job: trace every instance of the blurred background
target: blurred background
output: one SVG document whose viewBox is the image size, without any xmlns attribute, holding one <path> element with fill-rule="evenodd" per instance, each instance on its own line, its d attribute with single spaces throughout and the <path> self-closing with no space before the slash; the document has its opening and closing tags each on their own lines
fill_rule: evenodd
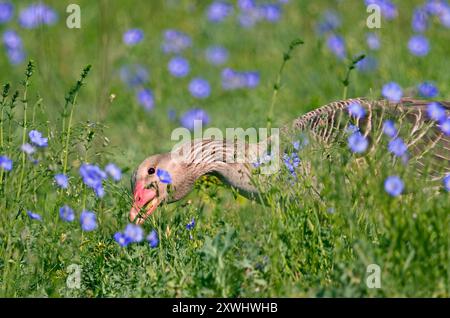
<svg viewBox="0 0 450 318">
<path fill-rule="evenodd" d="M 282 88 L 274 118 L 276 125 L 281 125 L 320 105 L 342 98 L 342 83 L 350 58 L 363 53 L 367 55 L 352 75 L 348 97 L 365 96 L 381 97 L 381 86 L 388 82 L 397 82 L 408 95 L 418 95 L 417 88 L 422 82 L 430 83 L 438 92 L 427 97 L 448 97 L 450 77 L 450 21 L 447 1 L 415 1 L 335 0 L 321 1 L 281 0 L 197 1 L 193 0 L 137 1 L 102 0 L 96 1 L 76 1 L 80 8 L 81 28 L 68 29 L 66 21 L 70 14 L 65 10 L 73 1 L 1 1 L 0 5 L 0 27 L 3 37 L 0 59 L 0 82 L 16 84 L 22 79 L 27 61 L 32 58 L 37 64 L 37 73 L 33 80 L 32 95 L 40 94 L 50 119 L 63 109 L 65 95 L 85 65 L 92 64 L 92 71 L 79 97 L 77 116 L 80 120 L 100 121 L 107 125 L 106 134 L 110 139 L 119 164 L 138 163 L 145 155 L 170 149 L 170 131 L 181 124 L 188 127 L 192 118 L 201 118 L 205 124 L 217 127 L 264 127 L 273 86 L 284 53 L 292 39 L 301 38 L 306 42 L 294 54 L 283 75 Z M 381 7 L 381 29 L 369 29 L 366 24 L 367 16 L 366 5 L 375 3 Z M 419 36 L 413 48 L 409 42 L 415 36 Z"/>
</svg>

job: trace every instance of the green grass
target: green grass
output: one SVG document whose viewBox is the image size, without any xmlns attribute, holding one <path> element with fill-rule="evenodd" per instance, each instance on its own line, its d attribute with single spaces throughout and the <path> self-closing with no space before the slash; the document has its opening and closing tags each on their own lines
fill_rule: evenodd
<svg viewBox="0 0 450 318">
<path fill-rule="evenodd" d="M 351 57 L 367 50 L 365 40 L 367 15 L 362 0 L 351 4 L 322 1 L 290 1 L 279 24 L 263 23 L 252 29 L 243 31 L 230 20 L 212 27 L 204 18 L 204 1 L 160 1 L 136 1 L 133 6 L 117 1 L 79 1 L 82 9 L 82 29 L 70 30 L 65 27 L 65 4 L 60 1 L 48 1 L 61 15 L 57 26 L 32 30 L 23 30 L 14 22 L 8 25 L 21 34 L 29 58 L 34 59 L 36 67 L 27 88 L 21 83 L 27 65 L 11 66 L 3 52 L 0 56 L 0 82 L 12 84 L 9 93 L 0 100 L 3 116 L 0 155 L 6 154 L 14 160 L 14 170 L 2 173 L 0 188 L 0 296 L 13 297 L 159 297 L 228 296 L 251 297 L 276 296 L 309 296 L 390 297 L 395 296 L 450 297 L 450 198 L 447 191 L 430 189 L 426 176 L 417 176 L 413 170 L 393 162 L 383 143 L 375 154 L 362 163 L 342 144 L 328 149 L 331 159 L 325 161 L 322 148 L 313 147 L 299 154 L 303 161 L 311 164 L 312 175 L 303 175 L 292 186 L 287 172 L 274 176 L 264 195 L 268 205 L 262 205 L 233 195 L 230 190 L 212 182 L 199 182 L 193 192 L 182 202 L 160 208 L 144 225 L 146 232 L 157 229 L 161 243 L 154 250 L 144 243 L 121 248 L 111 237 L 126 226 L 131 200 L 129 181 L 130 173 L 146 156 L 171 149 L 170 132 L 179 125 L 168 120 L 167 111 L 172 107 L 179 113 L 193 106 L 202 107 L 210 113 L 213 127 L 265 127 L 274 85 L 284 52 L 293 39 L 300 38 L 306 43 L 296 49 L 284 71 L 273 115 L 273 126 L 277 127 L 320 105 L 341 98 L 348 61 L 339 61 L 327 50 L 325 40 L 315 34 L 314 27 L 322 12 L 329 8 L 337 10 L 344 21 L 338 32 L 344 36 Z M 406 42 L 413 33 L 410 27 L 411 3 L 397 1 L 400 15 L 391 23 L 384 20 L 380 31 L 382 50 L 369 53 L 378 59 L 379 69 L 368 74 L 353 71 L 347 97 L 366 96 L 379 97 L 381 85 L 394 80 L 407 89 L 425 80 L 433 80 L 439 86 L 441 99 L 450 99 L 449 31 L 434 21 L 426 34 L 432 46 L 430 54 L 422 59 L 409 55 Z M 166 70 L 167 58 L 160 50 L 163 29 L 180 29 L 192 36 L 194 45 L 185 55 L 191 62 L 191 76 L 201 75 L 211 81 L 213 95 L 204 101 L 194 100 L 187 90 L 189 79 L 173 79 Z M 262 83 L 254 90 L 223 92 L 220 87 L 220 70 L 205 63 L 200 51 L 214 42 L 229 48 L 229 66 L 242 70 L 260 70 Z M 119 67 L 127 63 L 141 63 L 150 69 L 150 85 L 156 96 L 156 108 L 148 114 L 136 102 L 133 91 L 128 90 L 118 77 Z M 96 199 L 92 191 L 83 186 L 77 170 L 82 162 L 93 162 L 103 166 L 111 160 L 122 167 L 125 175 L 121 183 L 106 182 L 104 199 Z M 100 224 L 94 232 L 82 232 L 78 222 L 66 223 L 59 219 L 58 210 L 65 203 L 79 212 L 85 208 L 96 212 Z M 24 130 L 38 129 L 49 137 L 49 148 L 38 152 L 36 166 L 19 152 Z M 68 112 L 64 112 L 66 95 L 79 77 L 80 70 L 92 63 L 92 69 L 77 97 L 70 134 L 68 139 Z M 405 193 L 397 198 L 390 198 L 383 190 L 384 179 L 391 174 L 400 174 L 406 185 Z M 145 41 L 131 50 L 121 43 L 122 31 L 138 26 L 145 31 Z M 67 169 L 71 185 L 68 190 L 58 190 L 53 181 L 54 174 L 64 171 L 64 150 L 69 149 Z M 368 264 L 379 264 L 381 272 L 381 289 L 369 289 L 366 284 Z M 81 289 L 71 289 L 66 286 L 70 264 L 82 265 Z M 43 215 L 43 222 L 29 220 L 26 209 Z M 193 216 L 198 223 L 190 233 L 184 228 Z M 24 126 L 24 104 L 28 120 Z"/>
</svg>

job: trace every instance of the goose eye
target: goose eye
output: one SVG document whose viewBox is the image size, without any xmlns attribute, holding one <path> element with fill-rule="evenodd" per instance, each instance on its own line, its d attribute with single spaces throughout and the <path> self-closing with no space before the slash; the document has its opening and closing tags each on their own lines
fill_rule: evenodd
<svg viewBox="0 0 450 318">
<path fill-rule="evenodd" d="M 148 169 L 148 174 L 151 175 L 155 173 L 155 169 L 152 167 Z"/>
</svg>

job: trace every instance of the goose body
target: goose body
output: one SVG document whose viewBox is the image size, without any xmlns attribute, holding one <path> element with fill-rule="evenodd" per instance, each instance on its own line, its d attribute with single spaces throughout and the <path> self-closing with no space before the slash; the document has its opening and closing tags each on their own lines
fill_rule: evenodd
<svg viewBox="0 0 450 318">
<path fill-rule="evenodd" d="M 197 139 L 189 142 L 175 149 L 170 153 L 153 155 L 144 160 L 135 171 L 132 178 L 132 186 L 134 190 L 134 202 L 130 212 L 130 220 L 140 223 L 153 212 L 160 203 L 164 202 L 168 203 L 180 200 L 190 192 L 196 180 L 206 174 L 214 174 L 248 198 L 255 198 L 258 192 L 252 181 L 252 171 L 255 167 L 256 158 L 266 151 L 271 142 L 266 140 L 256 144 L 249 144 L 238 141 L 203 139 Z M 350 124 L 357 126 L 360 131 L 370 142 L 368 154 L 375 149 L 383 135 L 383 123 L 388 119 L 394 121 L 400 132 L 404 131 L 408 132 L 405 142 L 419 170 L 425 167 L 425 158 L 431 158 L 432 164 L 440 170 L 450 171 L 450 136 L 443 131 L 436 122 L 429 118 L 428 107 L 431 102 L 411 99 L 403 99 L 396 104 L 385 100 L 371 101 L 361 98 L 333 102 L 311 111 L 296 119 L 292 123 L 281 128 L 281 137 L 305 131 L 316 142 L 331 144 L 342 138 Z M 365 116 L 358 118 L 351 118 L 347 107 L 356 103 L 364 109 Z M 157 175 L 158 170 L 167 171 L 172 178 L 170 185 L 160 181 Z M 444 110 L 447 119 L 450 115 L 450 102 L 439 102 L 440 107 Z M 139 213 L 143 209 L 145 213 Z"/>
</svg>

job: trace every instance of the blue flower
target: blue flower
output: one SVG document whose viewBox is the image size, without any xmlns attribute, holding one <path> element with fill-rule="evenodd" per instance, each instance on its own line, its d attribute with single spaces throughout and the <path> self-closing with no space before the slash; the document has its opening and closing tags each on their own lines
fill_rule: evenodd
<svg viewBox="0 0 450 318">
<path fill-rule="evenodd" d="M 192 96 L 196 98 L 202 99 L 207 98 L 210 94 L 211 89 L 208 81 L 204 79 L 198 77 L 193 79 L 192 79 L 189 85 L 189 90 Z"/>
<path fill-rule="evenodd" d="M 233 8 L 230 4 L 220 1 L 215 1 L 208 7 L 207 12 L 207 16 L 209 21 L 214 22 L 221 22 L 228 16 L 232 13 L 233 9 Z"/>
<path fill-rule="evenodd" d="M 131 242 L 137 243 L 142 241 L 143 240 L 144 232 L 142 228 L 138 225 L 132 224 L 128 224 L 125 229 L 123 235 Z"/>
<path fill-rule="evenodd" d="M 195 121 L 200 121 L 202 125 L 206 125 L 209 123 L 210 119 L 208 114 L 205 110 L 196 108 L 189 110 L 182 115 L 180 119 L 180 122 L 182 126 L 192 131 L 194 130 L 196 123 Z"/>
<path fill-rule="evenodd" d="M 316 32 L 319 34 L 323 34 L 327 32 L 333 31 L 340 27 L 341 25 L 341 20 L 339 16 L 335 11 L 328 10 L 326 11 L 325 11 L 320 21 L 317 25 L 316 28 Z"/>
<path fill-rule="evenodd" d="M 378 50 L 380 47 L 380 40 L 378 34 L 371 32 L 373 33 L 368 33 L 366 36 L 366 40 L 368 47 L 372 50 Z"/>
<path fill-rule="evenodd" d="M 105 171 L 113 180 L 117 182 L 121 180 L 122 176 L 122 174 L 121 169 L 114 164 L 112 163 L 110 163 L 105 166 Z"/>
<path fill-rule="evenodd" d="M 97 166 L 90 164 L 84 164 L 80 166 L 79 172 L 85 185 L 93 189 L 98 197 L 103 197 L 104 193 L 103 184 L 102 186 L 102 181 L 107 178 L 107 174 Z"/>
<path fill-rule="evenodd" d="M 328 37 L 327 41 L 327 45 L 331 52 L 341 59 L 345 58 L 346 54 L 345 43 L 343 37 L 336 35 L 333 34 Z"/>
<path fill-rule="evenodd" d="M 366 56 L 365 58 L 357 62 L 356 65 L 357 69 L 362 72 L 370 72 L 375 70 L 378 66 L 378 61 L 372 56 Z"/>
<path fill-rule="evenodd" d="M 44 138 L 42 137 L 42 133 L 36 130 L 31 130 L 29 133 L 29 137 L 32 144 L 39 147 L 47 147 L 48 145 L 48 138 Z"/>
<path fill-rule="evenodd" d="M 172 179 L 170 173 L 168 171 L 161 169 L 157 169 L 157 176 L 162 183 L 164 183 L 168 184 L 172 183 Z"/>
<path fill-rule="evenodd" d="M 140 105 L 141 105 L 148 111 L 152 110 L 154 107 L 154 97 L 152 91 L 149 89 L 141 89 L 136 93 L 136 97 Z"/>
<path fill-rule="evenodd" d="M 445 119 L 446 118 L 446 114 L 445 110 L 443 106 L 437 102 L 433 102 L 427 105 L 427 113 L 430 118 L 435 121 L 439 121 L 438 122 Z"/>
<path fill-rule="evenodd" d="M 256 87 L 259 83 L 260 79 L 259 72 L 254 71 L 242 72 L 238 72 L 233 70 L 229 68 L 227 68 L 222 71 L 222 85 L 223 89 L 228 90 L 243 88 L 252 88 Z"/>
<path fill-rule="evenodd" d="M 11 159 L 6 156 L 0 156 L 0 168 L 6 171 L 11 171 L 13 166 L 13 163 Z"/>
<path fill-rule="evenodd" d="M 418 87 L 419 95 L 424 98 L 433 98 L 437 96 L 438 96 L 439 92 L 438 88 L 432 83 L 427 81 L 418 85 Z"/>
<path fill-rule="evenodd" d="M 58 20 L 58 16 L 56 12 L 48 6 L 44 4 L 33 4 L 20 11 L 19 16 L 19 24 L 23 27 L 29 29 L 37 28 L 41 25 L 51 25 L 55 24 Z"/>
<path fill-rule="evenodd" d="M 86 211 L 82 211 L 80 218 L 80 222 L 82 230 L 87 232 L 95 230 L 97 227 L 97 223 L 96 216 L 93 212 L 84 210 Z"/>
<path fill-rule="evenodd" d="M 414 10 L 412 18 L 412 28 L 415 32 L 419 32 L 421 33 L 425 31 L 428 27 L 428 13 L 423 8 L 419 7 Z"/>
<path fill-rule="evenodd" d="M 259 6 L 255 6 L 255 7 L 248 10 L 243 10 L 240 14 L 238 18 L 240 26 L 247 28 L 253 27 L 257 22 L 264 18 L 264 14 Z"/>
<path fill-rule="evenodd" d="M 255 8 L 255 1 L 253 0 L 238 0 L 237 2 L 239 9 L 244 11 L 249 10 Z"/>
<path fill-rule="evenodd" d="M 450 6 L 447 6 L 439 16 L 440 17 L 440 21 L 443 26 L 447 28 L 450 28 Z"/>
<path fill-rule="evenodd" d="M 444 177 L 443 182 L 444 186 L 447 191 L 450 192 L 450 174 L 448 174 Z"/>
<path fill-rule="evenodd" d="M 285 153 L 283 156 L 283 161 L 286 167 L 289 171 L 292 176 L 296 177 L 295 169 L 299 166 L 301 160 L 300 159 L 297 153 L 292 153 L 289 157 L 289 155 Z"/>
<path fill-rule="evenodd" d="M 361 119 L 365 117 L 366 113 L 365 109 L 364 109 L 360 103 L 356 102 L 349 104 L 348 107 L 348 111 L 350 115 L 357 118 L 357 119 Z"/>
<path fill-rule="evenodd" d="M 69 182 L 67 176 L 63 174 L 56 174 L 54 178 L 57 185 L 62 188 L 65 189 L 67 189 L 69 185 Z"/>
<path fill-rule="evenodd" d="M 450 117 L 446 117 L 448 118 L 441 120 L 439 126 L 441 130 L 446 136 L 450 136 Z"/>
<path fill-rule="evenodd" d="M 359 127 L 352 124 L 349 124 L 346 129 L 345 131 L 349 134 L 354 134 L 352 133 L 358 132 L 360 131 Z"/>
<path fill-rule="evenodd" d="M 126 45 L 131 46 L 133 46 L 139 43 L 143 40 L 144 36 L 144 32 L 140 29 L 130 29 L 123 34 L 123 41 Z"/>
<path fill-rule="evenodd" d="M 27 211 L 27 215 L 28 215 L 30 219 L 35 220 L 42 221 L 42 219 L 41 215 L 37 214 L 38 213 L 34 213 L 31 211 Z"/>
<path fill-rule="evenodd" d="M 12 18 L 14 14 L 14 6 L 8 1 L 3 1 L 1 2 L 0 3 L 0 24 L 6 23 L 10 21 Z"/>
<path fill-rule="evenodd" d="M 169 109 L 167 112 L 168 117 L 170 121 L 175 121 L 177 116 L 176 111 L 173 109 Z"/>
<path fill-rule="evenodd" d="M 158 235 L 156 231 L 154 230 L 152 230 L 146 238 L 149 243 L 149 244 L 152 248 L 156 248 L 158 246 L 159 242 Z"/>
<path fill-rule="evenodd" d="M 377 5 L 380 8 L 382 16 L 388 20 L 392 20 L 398 16 L 397 6 L 389 0 L 365 0 L 366 6 L 373 4 Z"/>
<path fill-rule="evenodd" d="M 279 21 L 281 16 L 281 9 L 279 5 L 275 4 L 264 4 L 266 5 L 262 5 L 261 10 L 263 11 L 263 15 L 266 20 L 266 21 L 274 23 L 275 22 Z"/>
<path fill-rule="evenodd" d="M 122 81 L 130 87 L 134 87 L 143 85 L 148 82 L 149 78 L 149 73 L 145 67 L 139 64 L 133 64 L 129 65 L 126 65 L 121 67 L 120 72 L 120 77 Z"/>
<path fill-rule="evenodd" d="M 196 222 L 195 224 L 195 218 L 192 218 L 190 222 L 186 225 L 186 229 L 188 230 L 192 230 L 195 226 Z"/>
<path fill-rule="evenodd" d="M 391 120 L 385 120 L 383 124 L 383 131 L 388 137 L 393 138 L 397 135 L 398 132 L 393 121 Z"/>
<path fill-rule="evenodd" d="M 129 243 L 131 243 L 130 239 L 126 237 L 126 235 L 120 232 L 116 232 L 113 237 L 116 242 L 122 247 L 124 247 L 128 246 Z"/>
<path fill-rule="evenodd" d="M 429 0 L 425 3 L 424 8 L 424 10 L 430 14 L 433 15 L 439 15 L 443 13 L 447 7 L 447 5 L 444 1 L 440 0 Z"/>
<path fill-rule="evenodd" d="M 36 150 L 31 144 L 27 143 L 26 143 L 22 145 L 20 149 L 25 153 L 29 155 L 33 154 Z"/>
<path fill-rule="evenodd" d="M 406 145 L 401 138 L 395 138 L 389 142 L 388 148 L 389 152 L 393 153 L 394 155 L 398 157 L 402 157 L 407 151 L 407 147 Z"/>
<path fill-rule="evenodd" d="M 192 41 L 190 37 L 186 34 L 182 32 L 175 30 L 169 29 L 164 32 L 164 41 L 162 45 L 163 52 L 167 54 L 168 53 L 175 53 L 177 54 L 188 48 L 192 45 Z"/>
<path fill-rule="evenodd" d="M 206 58 L 208 62 L 214 65 L 221 65 L 225 63 L 228 59 L 228 52 L 225 48 L 218 46 L 212 46 L 208 48 L 207 47 L 205 54 Z"/>
<path fill-rule="evenodd" d="M 21 49 L 7 49 L 6 51 L 9 61 L 12 65 L 18 65 L 24 62 L 26 56 L 25 52 Z"/>
<path fill-rule="evenodd" d="M 23 47 L 23 43 L 21 38 L 16 31 L 12 30 L 6 30 L 3 34 L 3 42 L 6 48 L 12 50 L 18 49 L 22 49 Z"/>
<path fill-rule="evenodd" d="M 398 84 L 394 82 L 390 82 L 390 83 L 385 84 L 382 89 L 382 95 L 387 99 L 392 102 L 399 102 L 401 99 L 403 95 L 402 88 Z"/>
<path fill-rule="evenodd" d="M 75 213 L 73 209 L 66 205 L 63 205 L 59 210 L 59 215 L 62 220 L 67 222 L 71 222 L 75 220 Z"/>
<path fill-rule="evenodd" d="M 409 50 L 413 55 L 421 57 L 427 55 L 430 49 L 429 42 L 427 38 L 422 35 L 416 35 L 411 37 L 408 43 L 408 46 Z"/>
<path fill-rule="evenodd" d="M 348 139 L 348 145 L 351 151 L 355 153 L 361 153 L 365 152 L 368 146 L 368 142 L 367 138 L 363 136 L 360 132 L 356 132 L 349 136 Z"/>
<path fill-rule="evenodd" d="M 385 180 L 384 185 L 385 191 L 390 195 L 394 197 L 398 196 L 403 192 L 404 188 L 404 184 L 400 177 L 396 176 L 390 176 Z"/>
<path fill-rule="evenodd" d="M 174 57 L 169 61 L 168 66 L 169 71 L 173 76 L 178 77 L 185 77 L 189 72 L 190 70 L 189 61 L 182 57 Z"/>
</svg>

